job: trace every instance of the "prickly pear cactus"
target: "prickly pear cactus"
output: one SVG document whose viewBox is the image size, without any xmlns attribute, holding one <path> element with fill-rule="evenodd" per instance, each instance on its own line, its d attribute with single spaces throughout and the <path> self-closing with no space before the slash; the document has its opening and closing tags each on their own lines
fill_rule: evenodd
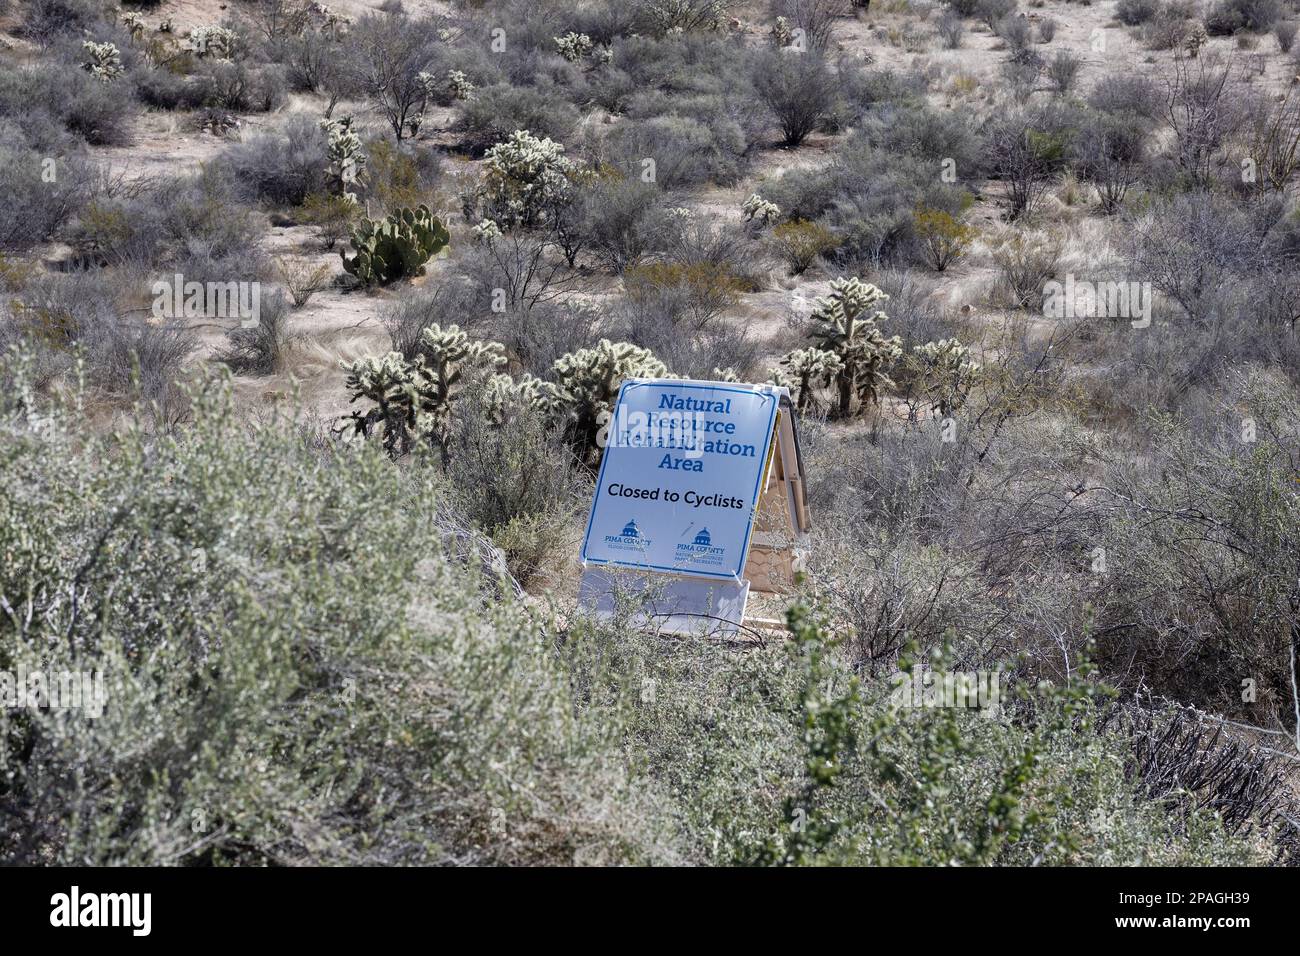
<svg viewBox="0 0 1300 956">
<path fill-rule="evenodd" d="M 381 222 L 364 219 L 353 229 L 351 242 L 356 254 L 350 257 L 342 252 L 344 270 L 363 285 L 386 284 L 404 278 L 421 275 L 428 260 L 443 250 L 449 241 L 449 232 L 424 204 L 415 209 L 403 208 L 395 211 Z"/>
</svg>

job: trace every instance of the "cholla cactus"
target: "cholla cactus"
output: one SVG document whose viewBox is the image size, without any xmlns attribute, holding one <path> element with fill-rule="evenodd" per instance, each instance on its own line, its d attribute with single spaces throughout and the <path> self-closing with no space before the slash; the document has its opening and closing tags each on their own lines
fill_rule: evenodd
<svg viewBox="0 0 1300 956">
<path fill-rule="evenodd" d="M 456 324 L 443 328 L 435 323 L 424 330 L 419 341 L 421 351 L 414 366 L 416 375 L 421 384 L 421 407 L 416 418 L 416 432 L 440 448 L 445 462 L 449 460 L 453 420 L 453 404 L 467 386 L 506 363 L 504 348 L 500 343 L 471 340 Z"/>
<path fill-rule="evenodd" d="M 981 366 L 970 358 L 970 349 L 955 338 L 931 342 L 914 347 L 907 363 L 917 391 L 931 402 L 932 407 L 942 416 L 946 416 L 963 405 L 977 379 Z"/>
<path fill-rule="evenodd" d="M 742 205 L 742 211 L 745 216 L 746 221 L 756 221 L 763 225 L 769 224 L 780 216 L 780 208 L 775 204 L 763 198 L 758 193 L 752 193 Z"/>
<path fill-rule="evenodd" d="M 598 65 L 607 65 L 613 62 L 613 51 L 608 45 L 595 50 L 593 54 L 593 61 Z"/>
<path fill-rule="evenodd" d="M 777 16 L 770 33 L 773 43 L 777 46 L 782 47 L 789 46 L 793 39 L 793 33 L 788 20 L 785 16 Z"/>
<path fill-rule="evenodd" d="M 718 367 L 714 367 L 711 374 L 714 381 L 733 383 L 739 383 L 740 379 L 739 375 L 734 368 L 730 367 L 722 368 Z"/>
<path fill-rule="evenodd" d="M 545 408 L 543 396 L 546 391 L 546 383 L 528 373 L 517 381 L 507 374 L 495 374 L 484 383 L 482 398 L 487 419 L 494 424 L 501 425 L 525 408 Z"/>
<path fill-rule="evenodd" d="M 665 378 L 669 371 L 649 350 L 627 343 L 615 343 L 603 338 L 595 347 L 582 349 L 562 357 L 553 364 L 554 381 L 546 384 L 536 403 L 562 423 L 564 434 L 581 461 L 590 462 L 597 454 L 597 437 L 602 424 L 607 421 L 619 388 L 626 378 Z"/>
<path fill-rule="evenodd" d="M 484 218 L 472 228 L 471 232 L 477 242 L 490 244 L 504 235 L 495 220 Z"/>
<path fill-rule="evenodd" d="M 453 99 L 460 100 L 468 99 L 474 93 L 476 88 L 465 73 L 459 70 L 452 69 L 448 72 L 446 85 Z"/>
<path fill-rule="evenodd" d="M 792 351 L 781 360 L 781 368 L 771 370 L 771 380 L 774 384 L 783 385 L 795 393 L 797 412 L 802 413 L 811 405 L 816 408 L 815 388 L 828 386 L 843 370 L 843 360 L 834 352 L 810 347 Z"/>
<path fill-rule="evenodd" d="M 514 379 L 509 374 L 494 374 L 484 384 L 482 398 L 486 418 L 494 424 L 500 424 L 507 420 L 520 405 L 519 397 Z"/>
<path fill-rule="evenodd" d="M 336 120 L 327 118 L 320 121 L 320 127 L 327 136 L 328 173 L 334 186 L 334 192 L 352 204 L 358 203 L 356 195 L 349 189 L 359 182 L 367 163 L 367 158 L 363 151 L 361 137 L 352 129 L 353 117 L 349 115 Z"/>
<path fill-rule="evenodd" d="M 391 352 L 383 356 L 369 356 L 348 366 L 347 389 L 352 393 L 351 404 L 363 399 L 373 405 L 364 412 L 354 410 L 347 418 L 354 434 L 367 439 L 378 431 L 387 451 L 394 456 L 409 452 L 415 440 L 415 409 L 417 405 L 416 388 L 410 366 L 399 352 Z"/>
<path fill-rule="evenodd" d="M 133 12 L 119 11 L 120 20 L 124 27 L 128 32 L 133 42 L 138 41 L 143 35 L 146 29 L 146 25 L 143 18 L 140 14 Z"/>
<path fill-rule="evenodd" d="M 816 326 L 811 336 L 821 348 L 838 356 L 843 365 L 834 377 L 838 392 L 838 413 L 843 416 L 849 415 L 855 394 L 861 407 L 878 402 L 880 390 L 892 383 L 884 370 L 902 354 L 901 340 L 896 336 L 887 340 L 878 328 L 878 322 L 886 318 L 882 311 L 872 311 L 876 304 L 887 300 L 888 296 L 875 286 L 855 278 L 833 280 L 830 295 L 816 300 L 812 319 Z"/>
<path fill-rule="evenodd" d="M 1189 26 L 1184 44 L 1187 54 L 1192 58 L 1197 58 L 1200 51 L 1209 40 L 1208 34 L 1205 25 L 1199 20 L 1194 20 Z"/>
<path fill-rule="evenodd" d="M 108 83 L 124 74 L 124 70 L 118 49 L 112 42 L 98 43 L 84 40 L 82 47 L 88 57 L 82 64 L 85 69 L 102 82 Z"/>
<path fill-rule="evenodd" d="M 322 3 L 316 2 L 311 5 L 310 11 L 320 22 L 319 31 L 337 40 L 354 21 L 352 17 L 332 11 L 329 7 Z"/>
<path fill-rule="evenodd" d="M 553 37 L 559 53 L 564 59 L 570 62 L 575 62 L 590 54 L 593 48 L 593 42 L 587 34 L 579 34 L 571 31 L 561 37 Z"/>
<path fill-rule="evenodd" d="M 519 130 L 487 151 L 480 182 L 474 195 L 483 210 L 503 230 L 519 227 L 527 228 L 536 225 L 546 211 L 554 209 L 563 202 L 569 193 L 577 165 L 564 156 L 564 147 L 547 138 L 538 138 L 526 130 Z"/>
<path fill-rule="evenodd" d="M 185 46 L 198 57 L 220 60 L 228 60 L 234 58 L 240 47 L 240 37 L 234 31 L 218 26 L 200 26 L 190 30 L 186 37 Z"/>
<path fill-rule="evenodd" d="M 368 357 L 350 365 L 346 386 L 352 393 L 352 402 L 364 399 L 374 407 L 352 413 L 346 418 L 355 434 L 368 438 L 377 432 L 382 436 L 385 449 L 394 456 L 408 453 L 420 441 L 440 450 L 444 464 L 449 462 L 454 422 L 454 406 L 463 393 L 505 362 L 504 347 L 497 343 L 470 340 L 465 332 L 453 325 L 445 329 L 435 324 L 423 332 L 420 341 L 421 353 L 409 364 L 399 353 Z"/>
</svg>

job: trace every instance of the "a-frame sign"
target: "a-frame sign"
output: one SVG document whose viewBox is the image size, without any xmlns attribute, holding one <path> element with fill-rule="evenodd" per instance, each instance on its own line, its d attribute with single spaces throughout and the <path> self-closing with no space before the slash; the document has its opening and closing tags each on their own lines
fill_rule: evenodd
<svg viewBox="0 0 1300 956">
<path fill-rule="evenodd" d="M 801 561 L 801 544 L 811 525 L 795 419 L 788 391 L 778 386 L 683 380 L 633 380 L 624 382 L 604 436 L 604 452 L 582 548 L 584 571 L 579 597 L 580 608 L 601 615 L 612 615 L 626 599 L 639 623 L 672 633 L 734 633 L 744 621 L 750 591 L 782 593 L 790 588 Z"/>
</svg>

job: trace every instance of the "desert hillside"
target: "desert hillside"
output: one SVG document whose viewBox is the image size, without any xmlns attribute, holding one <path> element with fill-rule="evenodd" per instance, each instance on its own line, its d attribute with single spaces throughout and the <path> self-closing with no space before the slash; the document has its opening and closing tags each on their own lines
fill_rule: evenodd
<svg viewBox="0 0 1300 956">
<path fill-rule="evenodd" d="M 228 0 L 0 0 L 0 671 L 102 672 L 107 706 L 93 719 L 49 706 L 0 708 L 0 856 L 28 864 L 548 863 L 1045 865 L 1292 865 L 1300 842 L 1300 679 L 1300 62 L 1296 0 L 479 0 Z M 581 545 L 611 405 L 626 378 L 672 378 L 785 386 L 796 411 L 812 531 L 798 541 L 798 579 L 753 601 L 758 627 L 682 638 L 647 627 L 635 593 L 608 620 L 577 614 Z M 997 692 L 992 708 L 903 694 L 968 681 Z"/>
</svg>

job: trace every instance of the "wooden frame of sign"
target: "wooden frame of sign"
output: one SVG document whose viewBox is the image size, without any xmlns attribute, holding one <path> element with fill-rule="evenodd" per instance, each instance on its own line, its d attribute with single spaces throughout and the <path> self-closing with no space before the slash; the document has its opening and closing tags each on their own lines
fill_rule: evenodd
<svg viewBox="0 0 1300 956">
<path fill-rule="evenodd" d="M 754 497 L 756 503 L 749 511 L 739 575 L 708 577 L 659 565 L 592 559 L 588 554 L 606 469 L 603 461 L 583 549 L 584 571 L 579 593 L 579 609 L 606 618 L 624 614 L 633 624 L 660 632 L 696 635 L 733 634 L 758 628 L 784 627 L 784 622 L 745 615 L 751 591 L 769 594 L 789 593 L 803 562 L 802 544 L 812 524 L 806 496 L 806 480 L 793 405 L 787 389 L 774 386 L 737 386 L 732 383 L 683 382 L 633 382 L 653 386 L 754 392 L 775 399 L 776 406 Z M 646 529 L 645 537 L 660 534 L 662 529 Z M 635 519 L 623 531 L 634 530 Z M 605 540 L 625 541 L 615 535 Z"/>
</svg>

